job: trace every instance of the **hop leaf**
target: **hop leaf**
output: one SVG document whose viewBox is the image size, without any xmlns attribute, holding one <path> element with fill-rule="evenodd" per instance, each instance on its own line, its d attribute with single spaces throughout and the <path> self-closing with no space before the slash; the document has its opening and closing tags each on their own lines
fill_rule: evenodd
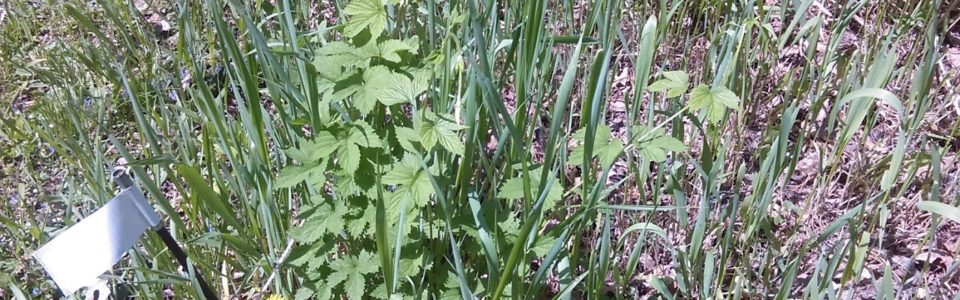
<svg viewBox="0 0 960 300">
<path fill-rule="evenodd" d="M 403 40 L 389 39 L 378 44 L 378 55 L 388 61 L 398 63 L 402 60 L 398 53 L 405 51 L 416 55 L 419 44 L 419 39 L 416 35 L 411 38 Z"/>
<path fill-rule="evenodd" d="M 301 140 L 299 147 L 292 147 L 284 151 L 287 156 L 299 162 L 306 164 L 311 163 L 315 163 L 319 160 L 328 158 L 337 148 L 338 144 L 336 138 L 330 131 L 320 130 L 315 133 L 313 140 Z"/>
<path fill-rule="evenodd" d="M 349 94 L 354 93 L 354 105 L 364 114 L 369 114 L 378 102 L 388 106 L 401 103 L 406 103 L 413 100 L 427 89 L 428 85 L 429 72 L 421 71 L 414 72 L 414 78 L 412 79 L 402 74 L 396 73 L 383 66 L 375 66 L 368 69 L 364 70 L 362 77 L 362 85 L 354 84 L 340 90 L 334 96 L 339 98 L 349 96 Z"/>
<path fill-rule="evenodd" d="M 286 166 L 281 170 L 275 183 L 276 189 L 288 188 L 298 184 L 306 180 L 310 180 L 310 184 L 321 183 L 323 178 L 323 173 L 325 169 L 325 164 L 314 163 L 300 166 Z"/>
<path fill-rule="evenodd" d="M 506 219 L 502 221 L 497 223 L 498 227 L 508 243 L 513 244 L 516 240 L 517 237 L 520 232 L 520 222 L 516 212 L 511 212 Z"/>
<path fill-rule="evenodd" d="M 360 165 L 361 156 L 360 147 L 371 148 L 382 148 L 382 142 L 379 137 L 371 126 L 362 120 L 358 120 L 351 124 L 344 135 L 340 139 L 338 151 L 341 166 L 347 173 L 352 174 L 356 172 Z"/>
<path fill-rule="evenodd" d="M 312 185 L 319 184 L 324 180 L 323 173 L 326 168 L 326 164 L 321 161 L 326 160 L 337 148 L 339 144 L 335 136 L 328 131 L 319 130 L 313 140 L 303 140 L 298 147 L 292 147 L 283 151 L 287 156 L 304 164 L 299 166 L 286 166 L 281 170 L 275 183 L 277 189 L 288 188 L 307 180 Z"/>
<path fill-rule="evenodd" d="M 413 101 L 421 94 L 427 90 L 428 86 L 428 80 L 431 74 L 422 70 L 418 70 L 414 75 L 413 79 L 401 74 L 396 74 L 390 79 L 392 80 L 390 84 L 382 87 L 378 99 L 382 103 L 387 106 L 402 103 L 407 103 Z"/>
<path fill-rule="evenodd" d="M 422 169 L 418 159 L 408 154 L 403 160 L 395 164 L 392 170 L 388 172 L 383 176 L 382 180 L 383 184 L 399 185 L 390 200 L 394 203 L 399 203 L 405 198 L 413 200 L 417 207 L 427 206 L 430 198 L 434 191 L 425 170 Z"/>
<path fill-rule="evenodd" d="M 366 283 L 364 275 L 377 271 L 379 264 L 372 254 L 366 251 L 362 251 L 358 256 L 350 256 L 331 262 L 330 266 L 333 271 L 327 279 L 327 284 L 332 287 L 344 281 L 344 289 L 349 299 L 361 299 L 364 293 Z"/>
<path fill-rule="evenodd" d="M 688 74 L 684 71 L 669 71 L 667 72 L 663 72 L 664 79 L 659 80 L 650 85 L 648 89 L 653 92 L 659 92 L 667 89 L 667 96 L 671 98 L 679 96 L 683 94 L 687 91 L 689 83 Z"/>
<path fill-rule="evenodd" d="M 718 86 L 711 88 L 706 85 L 702 84 L 692 90 L 689 105 L 692 110 L 697 110 L 705 108 L 707 119 L 712 123 L 716 124 L 722 119 L 725 112 L 725 108 L 738 109 L 740 100 L 737 95 L 728 89 L 722 86 Z"/>
<path fill-rule="evenodd" d="M 368 28 L 371 36 L 376 37 L 382 33 L 385 27 L 387 17 L 384 5 L 384 1 L 380 0 L 354 0 L 344 8 L 344 12 L 352 18 L 345 24 L 344 30 L 344 34 L 349 37 L 353 37 L 360 33 L 363 29 Z"/>
<path fill-rule="evenodd" d="M 318 54 L 343 56 L 352 57 L 355 61 L 345 62 L 345 65 L 353 65 L 362 66 L 369 65 L 369 59 L 373 57 L 380 57 L 388 61 L 396 63 L 402 62 L 400 55 L 403 51 L 412 54 L 417 54 L 420 43 L 418 37 L 414 37 L 402 40 L 394 39 L 390 39 L 378 42 L 374 39 L 369 40 L 366 44 L 358 48 L 343 42 L 332 42 L 323 47 L 318 50 Z"/>
<path fill-rule="evenodd" d="M 347 135 L 346 142 L 358 145 L 359 146 L 371 148 L 382 148 L 382 142 L 380 138 L 376 133 L 372 126 L 366 122 L 361 120 L 357 120 L 352 123 L 347 131 Z"/>
<path fill-rule="evenodd" d="M 668 151 L 679 152 L 683 152 L 687 150 L 687 146 L 680 141 L 666 134 L 662 128 L 653 128 L 645 127 L 639 127 L 637 134 L 638 138 L 637 143 L 637 148 L 641 156 L 655 162 L 661 162 L 666 160 L 666 154 Z"/>
<path fill-rule="evenodd" d="M 372 127 L 361 119 L 349 125 L 345 130 L 337 130 L 336 133 L 324 130 L 318 131 L 315 138 L 311 141 L 302 141 L 299 147 L 291 148 L 284 151 L 287 155 L 305 164 L 301 166 L 287 166 L 282 169 L 276 181 L 277 188 L 285 188 L 293 186 L 307 179 L 310 184 L 317 184 L 322 183 L 323 177 L 327 164 L 322 162 L 337 152 L 338 163 L 349 178 L 359 169 L 362 158 L 360 148 L 383 148 L 383 142 Z"/>
<path fill-rule="evenodd" d="M 611 164 L 618 158 L 620 153 L 624 146 L 620 139 L 614 138 L 611 142 L 610 135 L 611 133 L 610 128 L 605 125 L 599 125 L 594 136 L 593 153 L 592 157 L 598 157 L 602 166 L 607 166 Z M 577 165 L 583 162 L 583 157 L 585 153 L 583 145 L 586 139 L 586 128 L 582 128 L 575 133 L 573 138 L 578 144 L 571 154 L 567 162 L 570 165 Z"/>
<path fill-rule="evenodd" d="M 549 251 L 553 246 L 553 244 L 557 242 L 557 238 L 551 235 L 543 236 L 537 238 L 536 242 L 530 250 L 537 257 L 544 257 Z"/>
<path fill-rule="evenodd" d="M 438 143 L 450 152 L 463 156 L 464 146 L 456 132 L 465 128 L 464 126 L 455 123 L 451 121 L 452 117 L 445 115 L 439 115 L 427 110 L 420 114 L 418 135 L 422 144 L 426 150 L 430 150 Z"/>
<path fill-rule="evenodd" d="M 412 142 L 419 142 L 419 138 L 417 134 L 412 128 L 406 127 L 397 127 L 395 132 L 396 134 L 395 136 L 398 142 L 403 149 L 409 152 L 415 153 L 417 150 L 414 146 Z"/>
<path fill-rule="evenodd" d="M 375 41 L 370 40 L 366 45 L 359 48 L 354 47 L 352 44 L 341 41 L 333 41 L 325 45 L 317 50 L 313 63 L 319 74 L 323 77 L 328 77 L 337 78 L 343 75 L 345 68 L 360 67 L 364 67 L 368 65 L 371 58 L 379 55 L 379 50 Z"/>
<path fill-rule="evenodd" d="M 307 287 L 301 287 L 297 292 L 294 299 L 297 300 L 319 299 L 327 299 L 325 298 L 318 297 L 314 298 L 311 298 L 317 293 L 311 289 Z"/>
<path fill-rule="evenodd" d="M 330 233 L 337 232 L 344 229 L 344 220 L 343 216 L 347 213 L 347 209 L 342 203 L 335 206 L 328 204 L 321 204 L 316 210 L 311 212 L 309 217 L 305 220 L 302 226 L 291 229 L 291 236 L 296 240 L 302 243 L 312 243 L 321 239 L 325 234 Z"/>
<path fill-rule="evenodd" d="M 354 105 L 365 115 L 370 113 L 373 109 L 377 101 L 381 101 L 386 105 L 391 105 L 397 103 L 394 101 L 384 101 L 383 96 L 385 92 L 395 89 L 396 86 L 405 84 L 409 79 L 403 75 L 394 73 L 384 66 L 375 66 L 368 69 L 364 70 L 362 87 L 357 88 L 354 98 Z"/>
</svg>

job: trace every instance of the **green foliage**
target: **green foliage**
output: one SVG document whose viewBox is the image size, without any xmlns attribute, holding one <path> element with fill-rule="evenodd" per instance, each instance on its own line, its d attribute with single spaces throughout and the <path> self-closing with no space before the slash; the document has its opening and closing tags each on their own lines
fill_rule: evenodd
<svg viewBox="0 0 960 300">
<path fill-rule="evenodd" d="M 305 219 L 303 225 L 290 231 L 291 237 L 302 243 L 313 243 L 319 241 L 329 234 L 337 234 L 344 228 L 345 222 L 344 217 L 347 212 L 347 206 L 341 202 L 336 202 L 336 204 L 324 204 L 314 207 L 306 206 L 307 210 L 301 216 Z"/>
<path fill-rule="evenodd" d="M 922 201 L 917 204 L 917 206 L 919 209 L 939 215 L 951 220 L 955 222 L 960 222 L 960 208 L 943 203 L 939 202 L 931 201 Z"/>
<path fill-rule="evenodd" d="M 915 224 L 897 219 L 905 199 L 922 199 L 916 209 L 957 220 L 954 173 L 956 123 L 943 100 L 953 96 L 938 84 L 957 81 L 949 70 L 946 7 L 937 1 L 920 1 L 908 11 L 886 2 L 856 1 L 843 5 L 814 6 L 815 1 L 776 1 L 762 5 L 696 1 L 594 1 L 582 6 L 568 1 L 257 1 L 211 0 L 170 3 L 68 0 L 56 4 L 11 0 L 0 6 L 0 155 L 2 159 L 0 221 L 0 284 L 0 298 L 50 298 L 55 288 L 29 256 L 34 249 L 114 194 L 108 175 L 116 165 L 128 168 L 206 277 L 225 298 L 366 299 L 639 298 L 694 299 L 718 298 L 833 299 L 874 281 L 878 294 L 891 299 L 905 283 L 896 264 L 873 264 L 873 250 L 902 242 L 883 234 L 886 227 Z M 198 298 L 198 289 L 183 277 L 160 241 L 148 236 L 114 271 L 113 280 L 125 281 L 145 298 L 173 290 L 177 298 Z M 950 274 L 934 260 L 917 269 L 909 284 L 937 293 Z M 932 248 L 940 218 L 932 218 L 926 237 L 908 237 L 921 249 Z M 894 149 L 889 155 L 848 154 L 856 142 L 856 149 Z M 846 199 L 819 200 L 841 193 Z"/>
<path fill-rule="evenodd" d="M 364 115 L 370 114 L 377 103 L 389 106 L 413 101 L 426 90 L 431 74 L 428 69 L 421 69 L 412 64 L 397 66 L 396 63 L 404 63 L 402 55 L 416 55 L 420 40 L 414 37 L 403 41 L 390 39 L 379 42 L 375 39 L 370 39 L 364 46 L 358 47 L 346 42 L 332 42 L 318 49 L 318 54 L 313 60 L 313 64 L 317 71 L 318 85 L 324 97 L 325 106 L 331 101 L 347 99 L 352 96 L 350 104 L 355 107 Z M 394 63 L 389 66 L 381 63 Z"/>
<path fill-rule="evenodd" d="M 594 139 L 593 145 L 594 149 L 592 158 L 598 158 L 601 165 L 605 167 L 611 165 L 619 156 L 624 147 L 623 141 L 618 138 L 611 138 L 611 130 L 607 125 L 602 125 L 598 127 L 593 139 Z M 583 128 L 574 133 L 573 140 L 576 141 L 578 146 L 573 149 L 568 160 L 568 164 L 576 165 L 582 162 L 585 154 L 584 147 L 580 146 L 586 141 L 586 129 Z"/>
<path fill-rule="evenodd" d="M 637 149 L 641 156 L 655 162 L 662 162 L 666 160 L 666 154 L 669 152 L 686 152 L 687 146 L 680 141 L 666 134 L 662 128 L 639 127 L 636 132 L 638 138 L 636 139 Z"/>
<path fill-rule="evenodd" d="M 344 9 L 344 13 L 350 17 L 349 21 L 345 24 L 343 32 L 346 36 L 351 37 L 355 36 L 365 29 L 368 29 L 371 36 L 378 37 L 383 32 L 387 22 L 387 16 L 385 8 L 386 1 L 380 0 L 353 0 Z"/>
<path fill-rule="evenodd" d="M 722 86 L 708 87 L 707 85 L 701 84 L 693 89 L 690 96 L 689 105 L 692 110 L 703 110 L 708 120 L 712 123 L 717 124 L 723 118 L 727 108 L 733 109 L 737 109 L 740 101 L 738 97 L 730 90 Z"/>
<path fill-rule="evenodd" d="M 392 194 L 389 208 L 394 209 L 399 209 L 399 205 L 404 201 L 409 200 L 417 207 L 426 207 L 429 203 L 430 197 L 435 193 L 427 176 L 428 170 L 422 169 L 418 158 L 414 157 L 413 154 L 406 154 L 401 161 L 393 165 L 392 169 L 384 175 L 382 180 L 384 184 L 392 185 L 396 185 L 396 189 Z"/>
<path fill-rule="evenodd" d="M 360 298 L 373 291 L 365 278 L 376 277 L 376 283 L 390 278 L 416 276 L 425 262 L 423 246 L 429 245 L 425 239 L 438 240 L 444 237 L 436 223 L 421 227 L 424 216 L 435 204 L 435 180 L 449 180 L 450 173 L 441 168 L 448 160 L 425 162 L 421 156 L 430 153 L 452 157 L 464 156 L 465 146 L 459 132 L 466 128 L 450 114 L 423 107 L 408 115 L 404 111 L 409 105 L 417 104 L 430 85 L 435 67 L 425 64 L 418 50 L 422 44 L 417 37 L 400 40 L 386 38 L 385 30 L 391 28 L 386 19 L 385 2 L 358 0 L 348 4 L 344 11 L 350 18 L 341 31 L 351 40 L 320 44 L 312 61 L 316 71 L 317 84 L 323 97 L 319 109 L 325 124 L 319 128 L 313 128 L 310 136 L 297 138 L 298 142 L 283 152 L 300 165 L 288 165 L 280 170 L 275 187 L 281 189 L 292 188 L 310 198 L 326 198 L 327 191 L 332 187 L 331 197 L 316 205 L 304 205 L 303 224 L 290 232 L 306 254 L 297 260 L 315 282 L 322 282 L 297 297 L 322 297 L 342 292 L 352 299 Z M 406 285 L 400 290 L 392 281 L 377 288 L 377 294 L 384 297 L 401 294 L 411 295 L 415 287 Z M 298 189 L 306 181 L 308 190 Z M 368 227 L 375 235 L 364 235 Z M 367 29 L 371 37 L 359 34 Z"/>
<path fill-rule="evenodd" d="M 522 200 L 524 196 L 524 186 L 522 174 L 516 176 L 506 180 L 499 190 L 497 196 L 504 199 L 513 200 Z M 564 191 L 563 187 L 559 181 L 555 178 L 550 178 L 551 184 L 543 205 L 544 210 L 549 210 L 555 208 L 562 198 Z M 541 169 L 537 168 L 529 171 L 531 183 L 538 184 L 541 182 Z M 535 191 L 534 195 L 540 195 L 541 191 Z"/>
<path fill-rule="evenodd" d="M 667 91 L 667 96 L 671 98 L 683 95 L 688 90 L 689 84 L 689 78 L 686 71 L 669 71 L 661 73 L 665 79 L 661 79 L 651 84 L 648 89 L 653 92 Z"/>
<path fill-rule="evenodd" d="M 324 174 L 328 165 L 326 162 L 332 158 L 336 158 L 341 171 L 352 177 L 359 170 L 362 158 L 361 149 L 382 148 L 383 144 L 380 138 L 371 126 L 363 121 L 357 121 L 352 124 L 335 127 L 330 130 L 319 130 L 313 140 L 303 140 L 299 147 L 287 149 L 285 153 L 295 160 L 300 161 L 304 165 L 288 167 L 282 170 L 277 179 L 276 188 L 287 188 L 304 181 L 308 182 L 311 186 L 321 185 L 324 181 Z"/>
<path fill-rule="evenodd" d="M 343 287 L 349 299 L 362 299 L 366 287 L 365 274 L 369 274 L 378 270 L 379 266 L 371 253 L 363 251 L 357 257 L 350 256 L 339 259 L 330 263 L 330 267 L 333 271 L 323 284 L 329 286 L 334 286 L 343 282 Z"/>
<path fill-rule="evenodd" d="M 436 114 L 428 110 L 420 114 L 417 123 L 419 128 L 417 131 L 420 141 L 426 150 L 432 150 L 438 143 L 446 150 L 458 155 L 463 155 L 464 150 L 464 146 L 456 132 L 465 128 L 465 127 L 452 121 L 452 117 L 448 115 L 445 116 Z"/>
</svg>

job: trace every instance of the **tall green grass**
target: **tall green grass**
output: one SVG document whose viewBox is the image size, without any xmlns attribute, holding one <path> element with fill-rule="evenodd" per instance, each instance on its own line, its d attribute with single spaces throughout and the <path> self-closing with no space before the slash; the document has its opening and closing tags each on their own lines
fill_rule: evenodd
<svg viewBox="0 0 960 300">
<path fill-rule="evenodd" d="M 944 157 L 955 156 L 955 117 L 947 137 L 931 131 L 927 114 L 947 114 L 957 73 L 942 68 L 950 19 L 941 1 L 643 1 L 234 1 L 157 1 L 147 11 L 125 1 L 42 3 L 14 0 L 4 5 L 9 19 L 0 24 L 0 66 L 5 176 L 15 176 L 17 204 L 1 206 L 3 257 L 2 296 L 19 299 L 54 294 L 55 288 L 28 257 L 32 250 L 112 197 L 114 189 L 108 175 L 116 166 L 129 169 L 198 268 L 181 271 L 156 237 L 148 236 L 112 274 L 141 297 L 200 298 L 201 291 L 188 272 L 200 272 L 224 298 L 253 298 L 277 295 L 288 298 L 637 298 L 646 294 L 666 298 L 836 298 L 871 291 L 879 298 L 892 298 L 924 288 L 943 297 L 951 292 L 936 281 L 948 280 L 951 271 L 931 271 L 929 259 L 907 276 L 888 259 L 877 266 L 874 256 L 894 242 L 885 232 L 911 202 L 923 198 L 920 208 L 956 220 L 957 195 L 946 193 Z M 933 218 L 910 257 L 914 261 L 949 220 Z M 850 157 L 879 141 L 892 150 L 867 163 Z M 177 25 L 169 33 L 158 30 L 151 13 Z M 44 167 L 11 175 L 8 166 L 33 167 L 33 161 Z M 798 191 L 794 178 L 812 175 Z M 29 99 L 23 109 L 8 108 Z"/>
</svg>

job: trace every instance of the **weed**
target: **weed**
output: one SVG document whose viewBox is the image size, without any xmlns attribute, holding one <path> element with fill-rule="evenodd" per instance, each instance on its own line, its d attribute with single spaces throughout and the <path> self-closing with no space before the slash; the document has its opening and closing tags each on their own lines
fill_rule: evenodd
<svg viewBox="0 0 960 300">
<path fill-rule="evenodd" d="M 510 1 L 357 0 L 347 1 L 66 1 L 60 4 L 13 0 L 0 5 L 0 84 L 4 183 L 0 243 L 4 248 L 0 298 L 25 298 L 56 294 L 28 253 L 112 197 L 110 170 L 121 166 L 133 173 L 200 271 L 224 298 L 561 298 L 832 298 L 836 297 L 893 298 L 922 293 L 942 298 L 957 292 L 957 234 L 956 102 L 956 46 L 946 42 L 956 34 L 955 5 L 934 1 Z M 145 298 L 200 298 L 199 287 L 177 265 L 158 239 L 149 236 L 113 272 L 113 280 Z"/>
</svg>

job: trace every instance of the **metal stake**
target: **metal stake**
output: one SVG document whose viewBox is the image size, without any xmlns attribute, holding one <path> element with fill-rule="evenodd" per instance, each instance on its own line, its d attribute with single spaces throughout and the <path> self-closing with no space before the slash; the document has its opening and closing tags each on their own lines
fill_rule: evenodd
<svg viewBox="0 0 960 300">
<path fill-rule="evenodd" d="M 186 254 L 177 243 L 168 230 L 162 223 L 152 228 L 161 239 L 182 267 L 186 270 L 190 270 L 191 267 L 187 260 Z M 209 300 L 217 299 L 217 294 L 209 286 L 197 268 L 193 267 L 195 276 L 205 298 Z M 122 188 L 125 189 L 133 186 L 133 182 L 123 169 L 117 169 L 112 174 L 115 182 Z"/>
</svg>

